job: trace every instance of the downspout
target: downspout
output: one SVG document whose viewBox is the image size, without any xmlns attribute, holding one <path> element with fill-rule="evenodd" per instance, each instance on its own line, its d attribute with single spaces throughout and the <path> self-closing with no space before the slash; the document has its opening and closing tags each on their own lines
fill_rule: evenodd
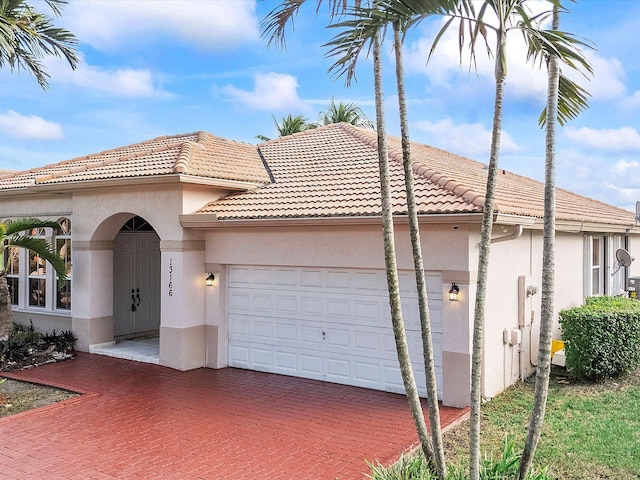
<svg viewBox="0 0 640 480">
<path fill-rule="evenodd" d="M 493 238 L 491 240 L 491 244 L 496 243 L 514 240 L 522 236 L 523 232 L 523 225 L 521 224 L 516 224 L 515 227 L 515 231 L 511 234 L 506 235 L 504 236 Z"/>
</svg>

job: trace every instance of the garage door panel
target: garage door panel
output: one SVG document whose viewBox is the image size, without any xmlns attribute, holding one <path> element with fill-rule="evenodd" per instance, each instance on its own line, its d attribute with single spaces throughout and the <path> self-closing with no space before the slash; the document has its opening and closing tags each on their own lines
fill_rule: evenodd
<svg viewBox="0 0 640 480">
<path fill-rule="evenodd" d="M 298 368 L 298 356 L 294 353 L 289 352 L 275 351 L 275 361 L 276 371 L 287 372 L 287 371 L 291 374 L 297 372 Z"/>
<path fill-rule="evenodd" d="M 234 366 L 403 393 L 404 389 L 399 370 L 389 310 L 385 271 L 347 269 L 240 267 L 231 266 L 229 270 L 229 365 Z M 412 362 L 417 376 L 419 391 L 424 395 L 424 370 L 418 310 L 413 274 L 402 272 L 403 307 Z M 427 278 L 431 289 L 430 308 L 437 373 L 441 386 L 441 296 L 442 284 L 439 276 L 432 275 Z"/>
<path fill-rule="evenodd" d="M 315 355 L 307 353 L 302 353 L 304 354 L 300 354 L 300 376 L 317 379 L 322 379 L 324 374 L 323 363 L 323 357 L 320 355 Z"/>
</svg>

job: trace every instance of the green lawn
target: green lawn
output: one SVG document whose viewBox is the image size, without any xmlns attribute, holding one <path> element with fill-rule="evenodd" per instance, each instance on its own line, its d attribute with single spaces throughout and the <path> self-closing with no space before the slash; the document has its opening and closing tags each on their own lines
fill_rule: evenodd
<svg viewBox="0 0 640 480">
<path fill-rule="evenodd" d="M 618 377 L 599 384 L 576 383 L 561 375 L 555 375 L 551 381 L 543 434 L 538 447 L 535 463 L 537 467 L 549 466 L 549 472 L 553 478 L 566 479 L 640 479 L 640 370 Z M 532 399 L 533 385 L 532 381 L 516 385 L 483 406 L 482 449 L 496 458 L 501 456 L 506 435 L 514 440 L 517 449 L 521 451 L 526 434 Z M 468 422 L 445 435 L 448 459 L 456 464 L 466 462 L 467 448 Z"/>
</svg>

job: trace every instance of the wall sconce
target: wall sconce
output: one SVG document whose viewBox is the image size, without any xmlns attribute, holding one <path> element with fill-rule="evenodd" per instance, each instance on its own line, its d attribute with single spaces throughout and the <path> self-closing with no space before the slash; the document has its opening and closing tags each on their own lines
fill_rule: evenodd
<svg viewBox="0 0 640 480">
<path fill-rule="evenodd" d="M 215 276 L 213 273 L 209 273 L 205 281 L 205 285 L 208 287 L 213 286 L 215 278 Z"/>
<path fill-rule="evenodd" d="M 449 293 L 449 301 L 457 301 L 458 299 L 458 294 L 460 290 L 458 286 L 453 281 L 450 289 L 448 293 Z"/>
</svg>

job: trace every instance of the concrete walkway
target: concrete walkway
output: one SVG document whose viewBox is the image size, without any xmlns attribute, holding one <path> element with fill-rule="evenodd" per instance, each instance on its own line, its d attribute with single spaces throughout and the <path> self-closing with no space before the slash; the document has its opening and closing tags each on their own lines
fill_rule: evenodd
<svg viewBox="0 0 640 480">
<path fill-rule="evenodd" d="M 95 355 L 80 354 L 74 359 L 12 374 L 11 378 L 57 386 L 81 392 L 85 395 L 64 402 L 0 419 L 0 478 L 15 479 L 231 479 L 362 479 L 368 471 L 365 461 L 388 463 L 417 441 L 405 396 L 284 376 L 228 368 L 220 370 L 203 369 L 181 372 L 160 366 Z M 449 425 L 466 416 L 467 410 L 442 408 L 442 424 Z"/>
</svg>

